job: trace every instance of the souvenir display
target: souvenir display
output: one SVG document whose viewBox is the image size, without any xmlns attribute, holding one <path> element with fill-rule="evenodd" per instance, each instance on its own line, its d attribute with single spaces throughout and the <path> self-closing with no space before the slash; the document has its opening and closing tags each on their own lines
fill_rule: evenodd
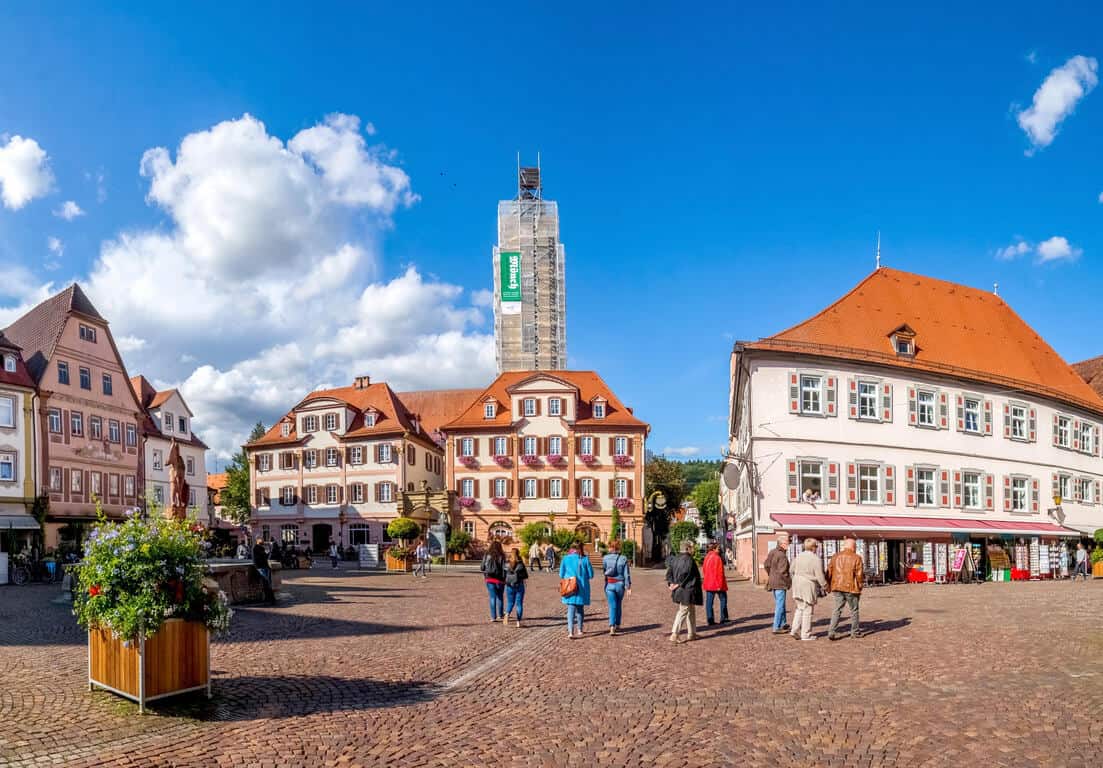
<svg viewBox="0 0 1103 768">
<path fill-rule="evenodd" d="M 947 572 L 947 554 L 948 548 L 946 543 L 938 543 L 935 548 L 935 572 L 936 580 L 940 582 L 945 580 Z"/>
<path fill-rule="evenodd" d="M 1040 576 L 1041 569 L 1040 566 L 1040 546 L 1039 539 L 1035 537 L 1031 539 L 1029 546 L 1029 570 L 1032 578 L 1036 578 Z"/>
</svg>

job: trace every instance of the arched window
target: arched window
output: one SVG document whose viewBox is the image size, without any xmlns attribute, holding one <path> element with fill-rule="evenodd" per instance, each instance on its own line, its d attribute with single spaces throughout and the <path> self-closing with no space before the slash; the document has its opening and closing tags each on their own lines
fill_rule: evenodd
<svg viewBox="0 0 1103 768">
<path fill-rule="evenodd" d="M 493 539 L 512 539 L 513 535 L 513 531 L 512 526 L 508 523 L 503 521 L 492 523 L 489 529 L 489 536 Z"/>
</svg>

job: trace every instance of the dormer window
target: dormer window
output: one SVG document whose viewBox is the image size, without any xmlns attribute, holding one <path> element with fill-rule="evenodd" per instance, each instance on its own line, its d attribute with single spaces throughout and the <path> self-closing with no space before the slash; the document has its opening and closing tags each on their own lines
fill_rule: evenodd
<svg viewBox="0 0 1103 768">
<path fill-rule="evenodd" d="M 597 400 L 593 404 L 593 417 L 596 419 L 604 419 L 606 414 L 606 405 L 604 401 Z"/>
<path fill-rule="evenodd" d="M 318 417 L 314 415 L 310 415 L 303 418 L 303 432 L 308 433 L 316 432 L 318 429 Z"/>
<path fill-rule="evenodd" d="M 914 357 L 916 353 L 916 348 L 915 341 L 916 335 L 915 331 L 906 324 L 904 324 L 891 332 L 890 337 L 894 353 L 900 357 Z"/>
<path fill-rule="evenodd" d="M 7 372 L 14 373 L 16 370 L 16 358 L 12 355 L 4 355 L 4 370 Z"/>
<path fill-rule="evenodd" d="M 535 398 L 525 398 L 522 402 L 522 412 L 523 416 L 528 417 L 537 416 L 537 402 Z"/>
<path fill-rule="evenodd" d="M 325 429 L 328 431 L 334 431 L 338 429 L 338 416 L 334 413 L 328 413 L 324 415 L 325 423 Z"/>
<path fill-rule="evenodd" d="M 484 404 L 484 419 L 494 419 L 496 415 L 496 405 L 492 402 L 488 402 Z"/>
<path fill-rule="evenodd" d="M 365 413 L 365 427 L 375 427 L 377 420 L 377 415 L 375 411 L 369 411 Z"/>
<path fill-rule="evenodd" d="M 281 426 L 281 437 L 288 437 L 290 433 L 290 429 L 291 425 L 287 422 L 284 422 Z"/>
</svg>

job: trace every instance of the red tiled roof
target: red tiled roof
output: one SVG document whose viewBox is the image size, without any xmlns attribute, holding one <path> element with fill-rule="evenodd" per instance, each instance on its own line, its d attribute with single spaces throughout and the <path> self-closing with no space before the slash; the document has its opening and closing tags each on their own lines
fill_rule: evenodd
<svg viewBox="0 0 1103 768">
<path fill-rule="evenodd" d="M 281 436 L 281 423 L 297 409 L 311 402 L 323 399 L 334 399 L 351 407 L 356 412 L 342 438 L 388 437 L 408 433 L 429 445 L 435 445 L 425 415 L 422 419 L 420 433 L 414 426 L 412 409 L 385 383 L 371 383 L 361 388 L 350 386 L 314 391 L 309 394 L 287 414 L 273 425 L 262 437 L 247 444 L 247 447 L 290 445 L 299 443 L 305 436 L 298 435 L 296 420 L 291 419 L 291 427 L 289 436 Z M 420 406 L 429 406 L 430 420 L 441 418 L 452 396 L 435 397 L 439 393 L 430 391 L 413 398 Z M 365 426 L 364 412 L 372 408 L 376 414 L 375 426 Z"/>
<path fill-rule="evenodd" d="M 106 321 L 97 311 L 78 284 L 74 283 L 63 291 L 45 300 L 12 323 L 3 333 L 14 343 L 21 347 L 28 370 L 36 383 L 41 379 L 70 313 L 77 313 L 107 325 Z"/>
<path fill-rule="evenodd" d="M 1103 396 L 1103 355 L 1072 364 L 1072 367 L 1097 394 Z"/>
<path fill-rule="evenodd" d="M 35 384 L 23 360 L 20 347 L 7 339 L 3 332 L 0 332 L 0 384 L 4 384 L 33 389 Z M 6 371 L 3 365 L 4 353 L 13 354 L 16 362 L 16 369 L 13 373 Z"/>
<path fill-rule="evenodd" d="M 174 439 L 181 444 L 195 446 L 205 450 L 209 448 L 193 431 L 188 439 L 183 439 L 177 435 L 162 433 L 148 411 L 158 407 L 168 400 L 171 395 L 179 391 L 174 388 L 162 391 L 157 391 L 144 375 L 137 375 L 130 378 L 130 383 L 133 390 L 143 411 L 143 419 L 140 427 L 143 434 L 155 436 L 170 440 Z"/>
<path fill-rule="evenodd" d="M 1080 536 L 1080 532 L 1065 528 L 1054 523 L 1033 521 L 1003 521 L 984 519 L 956 518 L 929 518 L 910 516 L 790 513 L 774 513 L 770 515 L 781 527 L 793 530 L 850 531 L 885 531 L 902 532 L 907 531 L 928 532 L 974 533 L 991 535 L 1008 534 L 1032 535 L 1045 534 Z"/>
<path fill-rule="evenodd" d="M 214 491 L 213 498 L 213 503 L 217 505 L 221 504 L 220 494 L 227 484 L 227 473 L 224 472 L 220 473 L 209 473 L 207 476 L 207 488 Z"/>
<path fill-rule="evenodd" d="M 419 419 L 423 430 L 431 434 L 453 419 L 457 418 L 482 391 L 481 389 L 454 389 L 450 390 L 430 390 L 398 393 L 397 397 L 411 414 Z"/>
<path fill-rule="evenodd" d="M 144 409 L 148 409 L 154 397 L 157 393 L 155 389 L 149 381 L 142 375 L 138 375 L 130 378 L 131 385 L 137 397 L 139 403 Z"/>
<path fill-rule="evenodd" d="M 1103 400 L 1053 349 L 1000 298 L 992 293 L 940 280 L 882 267 L 869 275 L 843 297 L 809 319 L 771 337 L 741 344 L 743 349 L 778 351 L 866 362 L 969 379 L 1047 397 L 1103 414 Z M 914 357 L 897 356 L 892 348 L 890 335 L 904 324 L 916 333 Z"/>
<path fill-rule="evenodd" d="M 510 392 L 512 388 L 533 378 L 546 377 L 567 383 L 579 392 L 580 405 L 575 424 L 591 428 L 628 426 L 649 429 L 649 425 L 634 416 L 621 402 L 598 374 L 592 371 L 577 371 L 556 370 L 552 371 L 514 371 L 502 373 L 490 386 L 477 394 L 459 416 L 445 425 L 445 429 L 468 428 L 509 425 L 512 419 L 510 405 L 512 398 Z M 602 419 L 593 418 L 590 402 L 598 396 L 606 400 L 606 416 Z M 493 419 L 485 419 L 483 405 L 487 398 L 492 398 L 498 403 L 497 416 Z"/>
</svg>

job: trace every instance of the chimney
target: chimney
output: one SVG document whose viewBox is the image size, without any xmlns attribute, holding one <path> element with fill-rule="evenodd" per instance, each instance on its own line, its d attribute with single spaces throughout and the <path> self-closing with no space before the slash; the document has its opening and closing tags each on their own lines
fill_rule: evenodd
<svg viewBox="0 0 1103 768">
<path fill-rule="evenodd" d="M 370 376 L 364 375 L 355 377 L 354 382 L 354 389 L 359 390 L 367 389 L 370 385 Z"/>
</svg>

